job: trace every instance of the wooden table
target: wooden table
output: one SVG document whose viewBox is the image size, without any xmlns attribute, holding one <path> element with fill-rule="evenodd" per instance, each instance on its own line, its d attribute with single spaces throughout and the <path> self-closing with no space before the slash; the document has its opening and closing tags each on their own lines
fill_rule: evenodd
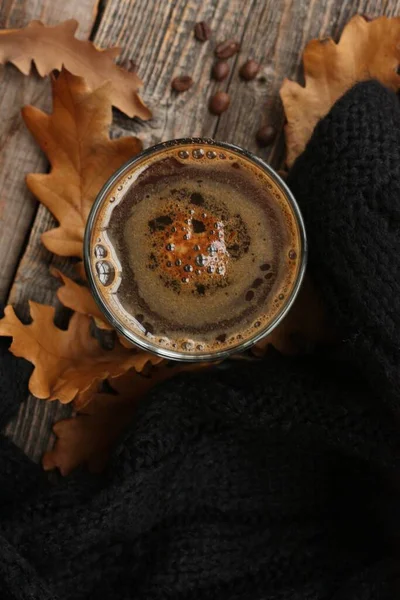
<svg viewBox="0 0 400 600">
<path fill-rule="evenodd" d="M 116 111 L 111 135 L 138 135 L 146 146 L 172 138 L 190 136 L 206 136 L 238 144 L 257 153 L 277 168 L 282 163 L 284 152 L 282 128 L 285 121 L 278 92 L 284 77 L 301 79 L 301 53 L 307 41 L 316 37 L 338 37 L 345 23 L 356 13 L 372 16 L 400 14 L 400 0 L 302 0 L 67 0 L 0 0 L 0 27 L 20 28 L 33 19 L 40 19 L 46 24 L 55 24 L 72 17 L 79 20 L 79 38 L 91 38 L 100 47 L 115 45 L 123 47 L 121 59 L 133 59 L 145 84 L 143 98 L 153 110 L 154 118 L 146 123 L 131 120 Z M 34 75 L 26 78 L 12 66 L 0 67 L 1 90 L 0 103 L 0 302 L 14 304 L 20 317 L 29 319 L 28 299 L 57 306 L 55 294 L 58 283 L 48 272 L 51 264 L 63 270 L 69 269 L 66 260 L 51 255 L 40 243 L 41 233 L 54 226 L 53 219 L 44 207 L 38 204 L 26 188 L 24 178 L 27 173 L 47 171 L 46 160 L 26 129 L 21 119 L 20 108 L 27 103 L 47 110 L 51 107 L 49 82 Z M 34 460 L 39 460 L 45 448 L 52 444 L 51 425 L 68 412 L 68 407 L 35 399 L 27 394 L 27 398 L 14 422 L 9 425 L 7 432 Z M 210 72 L 214 59 L 212 50 L 214 43 L 231 37 L 241 42 L 242 52 L 231 60 L 232 70 L 228 79 L 220 84 L 210 80 Z M 266 150 L 258 150 L 254 134 L 263 123 L 272 123 L 281 130 L 274 145 Z M 217 90 L 229 91 L 232 106 L 219 118 L 209 114 L 207 107 L 208 99 Z M 249 56 L 262 63 L 262 71 L 255 81 L 246 84 L 238 76 L 238 68 Z M 190 91 L 177 97 L 170 89 L 171 79 L 178 74 L 190 74 L 196 82 Z M 213 40 L 203 45 L 193 38 L 193 25 L 202 19 L 209 22 L 213 32 Z M 64 316 L 58 305 L 58 317 L 61 323 Z"/>
</svg>

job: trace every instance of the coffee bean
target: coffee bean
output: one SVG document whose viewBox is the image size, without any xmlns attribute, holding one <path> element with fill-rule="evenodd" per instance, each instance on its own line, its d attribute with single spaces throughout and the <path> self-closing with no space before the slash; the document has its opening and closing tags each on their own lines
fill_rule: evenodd
<svg viewBox="0 0 400 600">
<path fill-rule="evenodd" d="M 249 81 L 254 79 L 257 75 L 260 69 L 260 65 L 255 60 L 251 59 L 250 59 L 244 63 L 241 67 L 239 71 L 240 76 L 245 80 Z"/>
<path fill-rule="evenodd" d="M 277 132 L 274 126 L 269 125 L 265 125 L 259 129 L 256 135 L 256 139 L 259 146 L 264 147 L 270 145 L 274 140 L 276 136 Z"/>
<path fill-rule="evenodd" d="M 210 38 L 211 32 L 210 26 L 206 22 L 202 21 L 195 24 L 194 30 L 194 34 L 197 40 L 202 42 L 206 41 Z"/>
<path fill-rule="evenodd" d="M 209 104 L 209 109 L 212 114 L 216 115 L 220 115 L 228 109 L 230 102 L 230 97 L 227 93 L 219 91 L 215 95 L 211 97 Z"/>
<path fill-rule="evenodd" d="M 214 65 L 212 69 L 212 77 L 217 81 L 221 81 L 225 79 L 228 75 L 229 73 L 229 66 L 227 62 L 225 61 L 219 61 L 214 64 Z"/>
<path fill-rule="evenodd" d="M 173 89 L 179 93 L 187 91 L 193 84 L 193 80 L 190 76 L 184 75 L 183 76 L 175 77 L 172 81 L 171 85 L 172 89 Z"/>
<path fill-rule="evenodd" d="M 240 50 L 240 44 L 234 40 L 230 39 L 220 43 L 216 46 L 215 51 L 215 55 L 220 59 L 225 59 L 229 58 L 235 54 Z"/>
</svg>

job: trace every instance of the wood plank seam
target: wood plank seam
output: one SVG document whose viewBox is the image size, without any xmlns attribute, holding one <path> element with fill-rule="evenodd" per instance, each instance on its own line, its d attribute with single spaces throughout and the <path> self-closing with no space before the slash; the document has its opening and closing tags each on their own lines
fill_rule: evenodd
<svg viewBox="0 0 400 600">
<path fill-rule="evenodd" d="M 233 79 L 236 74 L 237 77 L 236 69 L 238 62 L 241 58 L 241 52 L 239 51 L 235 56 L 230 71 L 226 88 L 227 93 L 229 93 L 230 87 L 232 83 Z M 240 49 L 242 48 L 247 28 L 250 21 L 251 15 L 255 0 L 251 0 L 251 4 L 248 13 L 239 42 L 240 44 Z M 217 133 L 220 123 L 221 116 L 220 114 L 216 120 L 213 135 L 214 139 Z"/>
</svg>

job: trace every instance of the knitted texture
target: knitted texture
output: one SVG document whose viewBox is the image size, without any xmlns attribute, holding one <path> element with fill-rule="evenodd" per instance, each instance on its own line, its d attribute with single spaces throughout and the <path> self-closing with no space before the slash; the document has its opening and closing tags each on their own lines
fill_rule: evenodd
<svg viewBox="0 0 400 600">
<path fill-rule="evenodd" d="M 6 440 L 0 446 L 0 598 L 15 600 L 161 599 L 194 600 L 393 600 L 400 597 L 400 473 L 399 426 L 392 408 L 396 400 L 396 350 L 399 341 L 396 316 L 388 299 L 378 305 L 375 298 L 388 298 L 397 284 L 394 274 L 366 277 L 364 256 L 386 256 L 388 271 L 398 258 L 389 261 L 396 238 L 377 236 L 369 222 L 389 220 L 388 231 L 400 204 L 396 184 L 384 188 L 391 193 L 390 202 L 374 179 L 374 187 L 363 186 L 378 161 L 387 160 L 393 167 L 400 146 L 392 145 L 394 124 L 400 113 L 393 96 L 373 82 L 354 87 L 318 127 L 303 157 L 295 165 L 290 182 L 304 209 L 310 239 L 312 272 L 323 288 L 329 307 L 345 333 L 346 360 L 335 361 L 326 357 L 287 359 L 272 351 L 264 360 L 200 374 L 187 374 L 155 389 L 141 404 L 132 427 L 113 455 L 107 474 L 99 478 L 77 475 L 52 487 Z M 379 141 L 376 152 L 365 150 L 364 171 L 359 161 L 360 137 Z M 353 169 L 344 167 L 352 157 L 357 164 L 360 187 L 355 186 Z M 362 219 L 369 230 L 368 247 L 354 248 L 365 241 Z M 337 191 L 339 178 L 341 194 L 331 192 L 327 179 Z M 383 146 L 392 157 L 392 162 L 381 155 Z M 366 210 L 356 189 L 362 189 Z"/>
<path fill-rule="evenodd" d="M 317 282 L 334 321 L 342 330 L 348 356 L 358 364 L 375 389 L 381 392 L 383 398 L 399 405 L 400 373 L 400 154 L 399 99 L 375 81 L 360 84 L 338 101 L 331 113 L 317 125 L 306 152 L 297 160 L 290 174 L 288 182 L 300 204 L 308 233 L 310 249 L 310 269 Z"/>
</svg>

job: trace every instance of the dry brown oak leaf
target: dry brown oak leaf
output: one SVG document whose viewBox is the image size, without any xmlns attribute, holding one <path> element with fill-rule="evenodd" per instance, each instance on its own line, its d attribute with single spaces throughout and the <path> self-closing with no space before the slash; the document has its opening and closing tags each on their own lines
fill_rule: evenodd
<svg viewBox="0 0 400 600">
<path fill-rule="evenodd" d="M 97 305 L 92 294 L 86 285 L 80 285 L 57 269 L 52 267 L 50 271 L 52 275 L 61 281 L 63 285 L 57 290 L 57 297 L 64 306 L 78 313 L 92 316 L 98 328 L 102 329 L 113 330 L 112 325 L 106 321 L 103 314 Z"/>
<path fill-rule="evenodd" d="M 123 348 L 117 340 L 112 350 L 104 350 L 90 332 L 91 320 L 89 316 L 77 313 L 72 316 L 67 330 L 58 329 L 54 323 L 54 308 L 29 301 L 32 322 L 26 326 L 17 317 L 12 306 L 6 306 L 4 318 L 0 320 L 0 335 L 14 338 L 9 350 L 16 356 L 21 357 L 33 363 L 34 369 L 29 382 L 29 390 L 36 397 L 49 400 L 58 400 L 63 403 L 68 403 L 94 386 L 95 382 L 118 376 L 133 368 L 142 369 L 145 363 L 154 359 L 153 355 L 143 352 L 137 352 Z"/>
<path fill-rule="evenodd" d="M 170 378 L 183 371 L 190 371 L 208 368 L 208 364 L 199 364 L 191 365 L 175 363 L 171 365 L 164 362 L 159 366 L 153 367 L 145 376 L 133 370 L 128 371 L 125 375 L 116 379 L 111 379 L 111 385 L 118 394 L 97 394 L 87 406 L 79 410 L 77 416 L 57 422 L 53 429 L 57 437 L 54 448 L 43 456 L 42 464 L 45 470 L 59 469 L 62 475 L 67 475 L 80 465 L 86 465 L 91 472 L 101 472 L 107 464 L 110 452 L 120 437 L 122 432 L 128 427 L 137 407 L 137 403 L 144 394 L 155 385 Z"/>
<path fill-rule="evenodd" d="M 285 129 L 287 152 L 287 163 L 290 167 L 296 158 L 304 149 L 318 121 L 326 115 L 334 103 L 351 87 L 358 81 L 374 78 L 395 91 L 400 88 L 400 76 L 396 73 L 400 60 L 400 18 L 381 17 L 369 22 L 363 17 L 359 15 L 352 18 L 345 27 L 338 44 L 330 38 L 322 40 L 313 40 L 308 43 L 303 54 L 305 87 L 285 78 L 280 93 L 287 121 Z"/>
<path fill-rule="evenodd" d="M 334 327 L 324 305 L 321 297 L 309 277 L 306 275 L 299 292 L 293 305 L 281 323 L 266 337 L 256 343 L 252 349 L 252 353 L 256 356 L 262 356 L 266 353 L 267 347 L 271 345 L 284 355 L 294 355 L 306 353 L 318 347 L 332 347 L 337 343 L 340 336 Z"/>
<path fill-rule="evenodd" d="M 46 26 L 37 20 L 30 22 L 24 29 L 6 29 L 0 30 L 0 64 L 13 63 L 24 75 L 30 75 L 32 60 L 40 76 L 44 77 L 54 70 L 60 70 L 64 67 L 73 74 L 84 78 L 91 89 L 96 89 L 108 81 L 112 84 L 109 94 L 110 103 L 130 117 L 138 116 L 143 119 L 151 118 L 151 112 L 144 104 L 136 92 L 143 85 L 136 73 L 117 66 L 114 61 L 119 56 L 121 49 L 116 47 L 107 49 L 97 49 L 92 42 L 79 40 L 74 37 L 79 23 L 75 19 L 71 19 L 54 26 Z"/>
<path fill-rule="evenodd" d="M 95 324 L 99 329 L 108 330 L 114 330 L 113 326 L 106 320 L 103 314 L 97 305 L 92 294 L 86 285 L 79 284 L 55 268 L 50 269 L 51 274 L 60 280 L 64 284 L 57 290 L 57 297 L 64 306 L 76 312 L 93 317 Z M 118 338 L 121 344 L 126 348 L 138 350 L 138 346 L 129 341 L 121 334 L 117 333 Z M 155 364 L 154 359 L 152 364 Z"/>
<path fill-rule="evenodd" d="M 31 106 L 25 107 L 22 112 L 26 125 L 50 161 L 51 169 L 49 174 L 28 174 L 27 185 L 33 193 L 52 213 L 59 223 L 59 227 L 46 232 L 42 236 L 42 242 L 51 252 L 63 256 L 82 257 L 84 229 L 89 212 L 97 194 L 114 171 L 142 149 L 141 141 L 134 137 L 124 137 L 110 141 L 108 129 L 112 119 L 112 111 L 110 99 L 111 83 L 107 83 L 94 91 L 90 90 L 84 80 L 63 70 L 59 77 L 52 79 L 53 105 L 53 112 L 50 116 Z"/>
</svg>

